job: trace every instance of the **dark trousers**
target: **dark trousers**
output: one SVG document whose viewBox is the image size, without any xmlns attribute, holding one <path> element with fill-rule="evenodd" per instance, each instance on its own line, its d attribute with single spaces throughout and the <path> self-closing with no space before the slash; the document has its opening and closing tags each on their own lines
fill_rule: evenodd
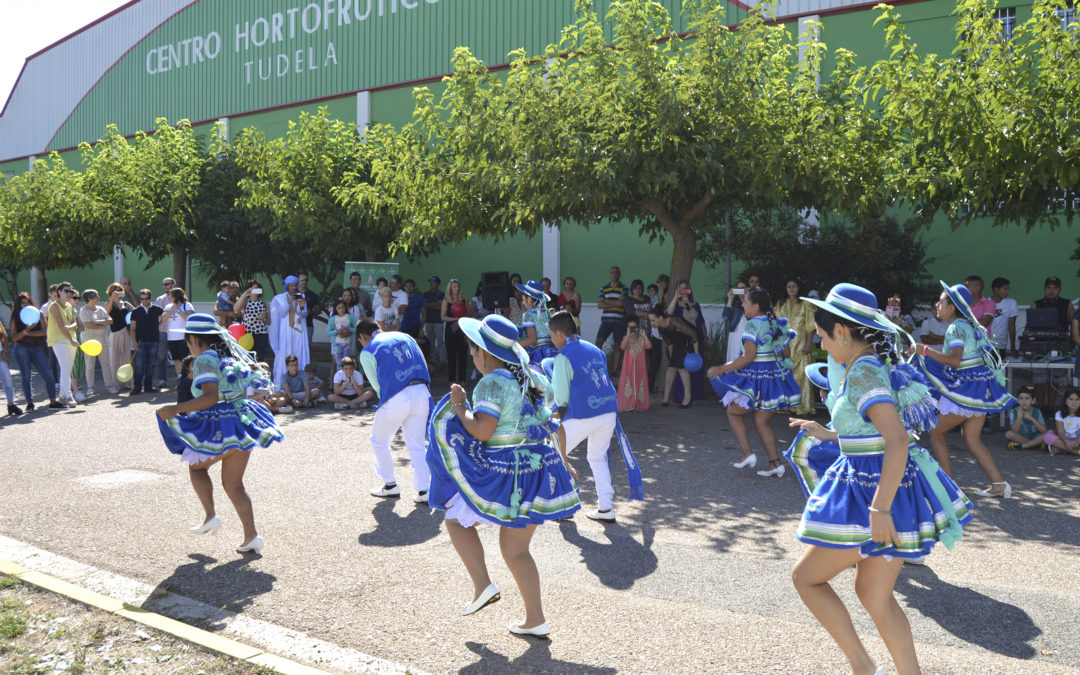
<svg viewBox="0 0 1080 675">
<path fill-rule="evenodd" d="M 468 354 L 467 342 L 463 332 L 455 323 L 447 326 L 445 336 L 448 364 L 448 378 L 450 382 L 464 383 L 467 377 L 466 366 L 466 358 Z"/>
<path fill-rule="evenodd" d="M 651 347 L 646 353 L 647 359 L 647 364 L 648 384 L 650 392 L 654 390 L 656 377 L 659 370 L 664 344 L 662 339 L 656 338 L 649 336 Z"/>
<path fill-rule="evenodd" d="M 254 342 L 253 349 L 255 352 L 257 360 L 263 362 L 267 362 L 270 351 L 269 333 L 252 333 Z"/>
<path fill-rule="evenodd" d="M 138 342 L 135 358 L 133 385 L 136 389 L 148 389 L 153 387 L 153 373 L 158 351 L 158 340 Z"/>
<path fill-rule="evenodd" d="M 32 403 L 31 374 L 31 364 L 37 371 L 39 376 L 43 378 L 49 401 L 55 400 L 55 385 L 56 381 L 53 368 L 50 363 L 49 354 L 46 347 L 27 347 L 15 341 L 12 347 L 12 354 L 20 373 L 21 384 L 26 403 Z"/>
</svg>

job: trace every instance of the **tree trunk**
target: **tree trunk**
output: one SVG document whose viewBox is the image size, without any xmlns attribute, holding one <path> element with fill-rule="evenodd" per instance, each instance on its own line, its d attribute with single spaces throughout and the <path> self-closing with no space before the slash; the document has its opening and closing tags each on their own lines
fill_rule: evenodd
<svg viewBox="0 0 1080 675">
<path fill-rule="evenodd" d="M 686 224 L 679 223 L 672 227 L 667 229 L 673 240 L 673 248 L 670 274 L 672 286 L 684 280 L 690 281 L 698 238 L 696 234 L 690 226 Z"/>
<path fill-rule="evenodd" d="M 176 287 L 185 289 L 190 298 L 193 289 L 188 286 L 188 281 L 186 277 L 187 265 L 186 266 L 187 256 L 186 248 L 181 244 L 173 244 L 172 248 L 173 252 L 173 277 L 176 283 Z"/>
<path fill-rule="evenodd" d="M 46 274 L 43 267 L 37 267 L 38 287 L 43 298 L 35 298 L 34 300 L 40 304 L 48 299 L 48 284 Z"/>
</svg>

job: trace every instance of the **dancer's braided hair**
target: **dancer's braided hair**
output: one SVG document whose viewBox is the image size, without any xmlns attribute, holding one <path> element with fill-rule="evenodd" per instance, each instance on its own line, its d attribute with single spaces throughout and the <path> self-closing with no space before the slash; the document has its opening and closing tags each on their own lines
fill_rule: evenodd
<svg viewBox="0 0 1080 675">
<path fill-rule="evenodd" d="M 884 363 L 890 361 L 897 362 L 897 358 L 893 343 L 888 333 L 880 330 L 860 325 L 856 325 L 851 327 L 853 335 L 865 341 L 873 350 L 878 359 Z"/>
</svg>

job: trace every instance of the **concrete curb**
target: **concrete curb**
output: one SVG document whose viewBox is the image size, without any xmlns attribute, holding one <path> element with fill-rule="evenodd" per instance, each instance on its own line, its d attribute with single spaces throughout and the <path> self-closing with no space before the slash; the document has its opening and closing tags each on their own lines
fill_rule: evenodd
<svg viewBox="0 0 1080 675">
<path fill-rule="evenodd" d="M 164 592 L 146 583 L 60 556 L 0 534 L 0 572 L 82 603 L 157 629 L 215 652 L 254 664 L 275 668 L 277 672 L 300 675 L 333 672 L 353 672 L 397 675 L 421 672 L 416 669 L 333 644 L 285 627 L 218 608 L 172 592 Z M 206 622 L 221 629 L 215 632 L 194 627 L 187 621 Z M 293 659 L 316 663 L 329 670 L 322 670 Z M 229 633 L 246 641 L 241 642 L 219 634 Z"/>
</svg>

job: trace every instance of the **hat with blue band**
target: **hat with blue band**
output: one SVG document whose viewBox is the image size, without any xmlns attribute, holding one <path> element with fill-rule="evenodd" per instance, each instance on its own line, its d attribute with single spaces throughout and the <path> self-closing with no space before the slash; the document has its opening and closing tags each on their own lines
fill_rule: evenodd
<svg viewBox="0 0 1080 675">
<path fill-rule="evenodd" d="M 534 280 L 530 280 L 523 284 L 515 284 L 516 289 L 526 295 L 538 301 L 547 302 L 551 299 L 544 291 L 541 283 Z"/>
<path fill-rule="evenodd" d="M 843 318 L 863 326 L 891 333 L 896 331 L 897 327 L 887 319 L 877 306 L 876 296 L 870 291 L 862 287 L 848 283 L 842 283 L 834 286 L 824 300 L 807 297 L 801 299 Z"/>
<path fill-rule="evenodd" d="M 183 332 L 189 334 L 219 334 L 224 331 L 213 316 L 205 313 L 194 313 L 187 318 Z"/>
<path fill-rule="evenodd" d="M 515 349 L 518 345 L 519 332 L 517 326 L 501 315 L 494 314 L 486 317 L 482 320 L 465 317 L 458 320 L 459 326 L 470 340 L 485 351 L 503 361 L 509 363 L 518 364 L 521 360 Z"/>
</svg>

